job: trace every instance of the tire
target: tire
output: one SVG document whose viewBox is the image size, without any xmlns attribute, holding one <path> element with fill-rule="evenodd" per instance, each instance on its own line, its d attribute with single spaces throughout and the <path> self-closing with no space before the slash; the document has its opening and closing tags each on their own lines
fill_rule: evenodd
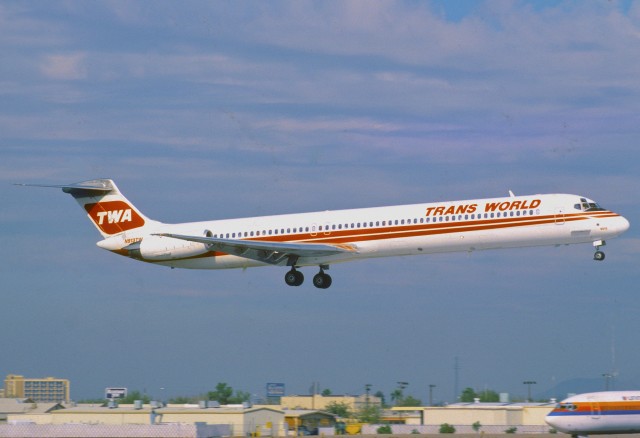
<svg viewBox="0 0 640 438">
<path fill-rule="evenodd" d="M 319 273 L 314 276 L 313 281 L 314 286 L 321 289 L 326 289 L 331 286 L 332 281 L 331 277 L 328 275 L 323 273 Z"/>
<path fill-rule="evenodd" d="M 285 278 L 285 283 L 290 286 L 299 286 L 303 283 L 304 279 L 304 277 L 301 272 L 293 270 L 289 270 L 285 275 L 284 280 Z"/>
</svg>

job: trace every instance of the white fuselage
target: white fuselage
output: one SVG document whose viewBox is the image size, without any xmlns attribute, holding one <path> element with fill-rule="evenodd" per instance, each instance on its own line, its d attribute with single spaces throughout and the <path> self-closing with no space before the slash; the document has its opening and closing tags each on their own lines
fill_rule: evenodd
<svg viewBox="0 0 640 438">
<path fill-rule="evenodd" d="M 320 212 L 175 224 L 152 223 L 142 228 L 134 229 L 98 242 L 98 246 L 126 255 L 126 246 L 138 242 L 141 249 L 140 260 L 174 267 L 198 269 L 220 269 L 266 265 L 261 262 L 234 255 L 210 251 L 204 244 L 157 236 L 162 233 L 202 236 L 206 234 L 218 238 L 266 242 L 311 243 L 349 246 L 353 251 L 322 257 L 300 257 L 295 266 L 324 265 L 366 258 L 462 251 L 595 242 L 618 236 L 629 227 L 628 221 L 620 215 L 600 208 L 592 201 L 576 195 L 549 194 L 511 197 Z"/>
<path fill-rule="evenodd" d="M 574 435 L 640 433 L 640 391 L 609 391 L 576 395 L 560 402 L 552 412 L 548 414 L 545 420 L 549 425 L 562 432 Z"/>
</svg>

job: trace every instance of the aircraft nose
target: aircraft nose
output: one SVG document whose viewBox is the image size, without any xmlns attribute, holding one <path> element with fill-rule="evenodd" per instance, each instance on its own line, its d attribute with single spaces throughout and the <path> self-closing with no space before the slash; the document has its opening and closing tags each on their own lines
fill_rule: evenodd
<svg viewBox="0 0 640 438">
<path fill-rule="evenodd" d="M 630 226 L 630 222 L 625 218 L 621 216 L 620 217 L 620 232 L 622 233 L 626 232 L 629 228 Z"/>
<path fill-rule="evenodd" d="M 554 427 L 554 429 L 557 425 L 557 417 L 549 415 L 548 414 L 545 418 L 545 422 L 550 426 Z"/>
<path fill-rule="evenodd" d="M 567 430 L 565 426 L 566 426 L 566 420 L 565 422 L 562 416 L 561 416 L 549 414 L 545 418 L 545 422 L 550 426 L 559 431 L 563 432 Z"/>
</svg>

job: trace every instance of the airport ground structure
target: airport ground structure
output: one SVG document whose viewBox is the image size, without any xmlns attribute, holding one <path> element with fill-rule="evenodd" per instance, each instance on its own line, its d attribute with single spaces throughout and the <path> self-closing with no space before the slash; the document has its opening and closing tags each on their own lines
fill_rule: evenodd
<svg viewBox="0 0 640 438">
<path fill-rule="evenodd" d="M 225 405 L 205 401 L 191 405 L 163 405 L 159 403 L 124 405 L 78 405 L 59 403 L 37 403 L 27 399 L 5 399 L 0 399 L 0 437 L 55 436 L 64 437 L 81 436 L 192 437 L 271 437 L 302 436 L 311 432 L 320 435 L 336 435 L 336 427 L 342 420 L 327 412 L 316 409 L 292 409 L 279 405 Z M 440 434 L 443 423 L 454 427 L 456 434 L 493 435 L 516 434 L 545 434 L 554 432 L 544 421 L 545 415 L 553 409 L 555 402 L 547 403 L 459 403 L 437 407 L 401 407 L 385 411 L 383 417 L 392 434 Z M 375 435 L 383 424 L 362 424 L 346 421 L 346 434 Z M 350 403 L 357 403 L 359 397 L 351 397 Z M 315 404 L 327 401 L 316 398 Z M 301 400 L 306 396 L 297 396 Z M 344 400 L 347 396 L 339 396 Z"/>
</svg>

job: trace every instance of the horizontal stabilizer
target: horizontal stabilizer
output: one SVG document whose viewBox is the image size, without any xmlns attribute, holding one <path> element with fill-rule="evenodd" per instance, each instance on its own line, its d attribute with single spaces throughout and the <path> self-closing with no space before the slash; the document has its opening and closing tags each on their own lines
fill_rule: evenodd
<svg viewBox="0 0 640 438">
<path fill-rule="evenodd" d="M 77 183 L 62 185 L 36 184 L 14 184 L 19 186 L 34 187 L 57 188 L 62 189 L 63 192 L 70 194 L 75 197 L 81 197 L 94 196 L 99 194 L 104 195 L 114 190 L 114 187 L 111 181 L 106 179 L 100 179 L 98 180 L 94 180 Z"/>
</svg>

